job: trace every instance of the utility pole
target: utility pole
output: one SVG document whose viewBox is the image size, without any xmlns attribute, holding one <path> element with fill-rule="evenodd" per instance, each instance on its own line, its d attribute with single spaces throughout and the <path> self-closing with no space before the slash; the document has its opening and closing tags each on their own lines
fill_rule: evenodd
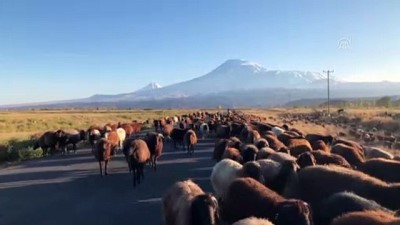
<svg viewBox="0 0 400 225">
<path fill-rule="evenodd" d="M 322 72 L 327 74 L 327 86 L 328 102 L 328 114 L 330 117 L 330 74 L 334 72 L 334 70 L 326 70 L 325 72 L 325 70 Z"/>
</svg>

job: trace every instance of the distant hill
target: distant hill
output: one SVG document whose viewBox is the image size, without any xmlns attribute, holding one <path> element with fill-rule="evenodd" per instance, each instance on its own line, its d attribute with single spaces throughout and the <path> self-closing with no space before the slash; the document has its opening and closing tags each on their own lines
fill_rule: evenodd
<svg viewBox="0 0 400 225">
<path fill-rule="evenodd" d="M 243 60 L 233 59 L 225 62 L 207 74 L 193 79 L 162 87 L 156 83 L 152 83 L 138 90 L 132 92 L 113 95 L 104 95 L 100 93 L 87 98 L 62 101 L 2 106 L 0 108 L 33 108 L 82 107 L 102 107 L 159 108 L 172 107 L 176 108 L 193 107 L 214 107 L 221 105 L 228 107 L 258 107 L 281 106 L 304 102 L 315 103 L 321 102 L 327 94 L 326 89 L 327 78 L 323 74 L 315 72 L 291 70 L 285 71 L 267 69 L 258 64 Z M 399 95 L 400 83 L 396 82 L 345 82 L 331 79 L 331 93 L 332 99 L 345 98 L 354 98 L 377 97 L 387 95 Z"/>
</svg>

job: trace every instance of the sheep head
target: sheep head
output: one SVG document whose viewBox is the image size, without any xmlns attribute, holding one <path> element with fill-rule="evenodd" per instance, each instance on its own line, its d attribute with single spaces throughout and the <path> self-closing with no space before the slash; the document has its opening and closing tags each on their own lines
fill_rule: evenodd
<svg viewBox="0 0 400 225">
<path fill-rule="evenodd" d="M 311 152 L 307 152 L 303 153 L 298 156 L 297 163 L 300 167 L 301 168 L 303 168 L 309 166 L 315 166 L 317 164 L 316 161 L 315 157 L 313 156 Z"/>
<path fill-rule="evenodd" d="M 211 194 L 202 194 L 204 195 L 199 195 L 193 198 L 190 209 L 191 215 L 191 224 L 194 225 L 215 225 L 219 224 L 219 208 L 217 199 Z"/>
<path fill-rule="evenodd" d="M 313 225 L 311 210 L 310 206 L 305 202 L 300 200 L 298 200 L 290 199 L 279 203 L 276 207 L 277 212 L 275 220 L 275 224 L 278 225 L 290 224 L 307 225 Z"/>
</svg>

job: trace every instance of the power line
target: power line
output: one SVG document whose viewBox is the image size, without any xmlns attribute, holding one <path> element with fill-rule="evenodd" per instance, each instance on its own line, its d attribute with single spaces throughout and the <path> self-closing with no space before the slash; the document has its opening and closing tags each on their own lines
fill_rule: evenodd
<svg viewBox="0 0 400 225">
<path fill-rule="evenodd" d="M 327 87 L 328 103 L 328 114 L 330 117 L 330 74 L 334 72 L 334 70 L 326 70 L 325 72 L 325 70 L 322 72 L 327 74 Z"/>
</svg>

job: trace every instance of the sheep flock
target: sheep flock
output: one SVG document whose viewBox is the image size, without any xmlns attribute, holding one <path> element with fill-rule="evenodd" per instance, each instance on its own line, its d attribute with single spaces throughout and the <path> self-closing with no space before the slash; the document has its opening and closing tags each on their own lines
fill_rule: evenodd
<svg viewBox="0 0 400 225">
<path fill-rule="evenodd" d="M 132 177 L 133 188 L 143 182 L 144 168 L 149 165 L 156 172 L 158 159 L 162 156 L 164 146 L 169 145 L 177 149 L 184 149 L 189 157 L 196 153 L 197 142 L 202 139 L 214 139 L 215 143 L 213 152 L 210 157 L 215 163 L 210 173 L 210 182 L 213 192 L 209 193 L 202 190 L 200 186 L 190 179 L 177 181 L 165 191 L 161 199 L 164 225 L 223 225 L 227 224 L 240 225 L 330 225 L 376 225 L 381 224 L 400 225 L 400 158 L 382 149 L 369 145 L 369 141 L 362 142 L 347 139 L 342 135 L 307 133 L 293 127 L 291 123 L 277 124 L 276 120 L 271 121 L 265 118 L 232 110 L 221 113 L 197 112 L 190 114 L 160 118 L 150 122 L 154 130 L 149 132 L 142 132 L 143 124 L 136 121 L 129 123 L 107 124 L 103 126 L 92 126 L 85 130 L 61 130 L 44 133 L 36 142 L 34 148 L 42 148 L 44 154 L 51 154 L 57 151 L 68 154 L 70 145 L 75 152 L 77 142 L 85 140 L 90 144 L 94 157 L 99 163 L 100 176 L 108 175 L 107 167 L 115 154 L 123 154 Z M 374 136 L 368 133 L 364 138 Z"/>
</svg>

